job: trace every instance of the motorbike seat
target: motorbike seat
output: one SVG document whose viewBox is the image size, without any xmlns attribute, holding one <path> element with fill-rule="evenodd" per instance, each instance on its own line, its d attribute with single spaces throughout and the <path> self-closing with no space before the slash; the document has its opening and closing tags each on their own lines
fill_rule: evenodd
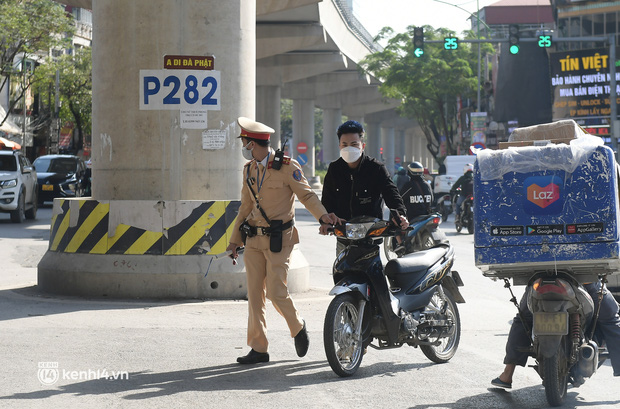
<svg viewBox="0 0 620 409">
<path fill-rule="evenodd" d="M 409 254 L 403 257 L 390 260 L 385 267 L 385 273 L 388 278 L 395 279 L 397 275 L 408 274 L 417 274 L 422 275 L 426 272 L 428 268 L 432 266 L 444 257 L 448 251 L 449 248 L 445 246 L 438 246 L 429 249 Z"/>
</svg>

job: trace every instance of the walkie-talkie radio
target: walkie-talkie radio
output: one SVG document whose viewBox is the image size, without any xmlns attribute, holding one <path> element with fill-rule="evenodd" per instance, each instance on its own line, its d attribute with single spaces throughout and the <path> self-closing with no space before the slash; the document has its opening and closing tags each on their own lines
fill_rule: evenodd
<svg viewBox="0 0 620 409">
<path fill-rule="evenodd" d="M 280 170 L 281 167 L 283 162 L 284 152 L 284 146 L 285 148 L 287 141 L 288 143 L 288 139 L 287 139 L 281 149 L 276 150 L 274 157 L 274 159 L 272 165 L 272 169 L 276 170 Z"/>
</svg>

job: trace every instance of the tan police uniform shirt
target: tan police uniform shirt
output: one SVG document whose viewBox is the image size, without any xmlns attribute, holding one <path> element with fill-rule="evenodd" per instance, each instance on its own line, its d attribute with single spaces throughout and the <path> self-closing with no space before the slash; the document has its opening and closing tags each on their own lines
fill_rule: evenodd
<svg viewBox="0 0 620 409">
<path fill-rule="evenodd" d="M 266 174 L 262 165 L 258 165 L 256 159 L 249 162 L 243 167 L 243 185 L 241 195 L 241 203 L 230 241 L 240 246 L 242 242 L 239 226 L 247 218 L 249 225 L 268 227 L 268 224 L 257 207 L 254 197 L 250 191 L 247 183 L 248 169 L 252 188 L 264 212 L 270 220 L 281 220 L 284 224 L 294 218 L 294 204 L 295 195 L 317 220 L 327 212 L 317 196 L 309 185 L 298 162 L 285 156 L 281 169 L 277 171 L 271 167 L 273 163 L 274 151 L 270 150 Z M 247 237 L 246 246 L 263 250 L 270 248 L 270 241 L 268 236 Z M 294 226 L 282 232 L 282 246 L 290 246 L 299 243 L 299 238 L 297 230 Z"/>
</svg>

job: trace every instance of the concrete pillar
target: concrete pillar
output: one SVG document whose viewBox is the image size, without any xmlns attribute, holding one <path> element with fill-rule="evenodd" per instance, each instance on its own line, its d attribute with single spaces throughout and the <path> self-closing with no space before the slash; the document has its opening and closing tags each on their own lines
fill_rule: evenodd
<svg viewBox="0 0 620 409">
<path fill-rule="evenodd" d="M 281 146 L 281 131 L 280 127 L 281 119 L 281 111 L 280 107 L 281 99 L 281 86 L 257 86 L 256 91 L 256 120 L 265 124 L 271 127 L 275 130 L 275 133 L 271 135 L 271 146 L 275 149 Z"/>
<path fill-rule="evenodd" d="M 395 133 L 395 147 L 396 145 L 395 153 L 395 157 L 400 158 L 400 165 L 403 167 L 407 160 L 407 156 L 405 144 L 405 133 L 403 129 L 398 129 Z"/>
<path fill-rule="evenodd" d="M 382 145 L 381 130 L 379 122 L 371 122 L 365 127 L 366 133 L 365 137 L 366 141 L 366 145 L 365 152 L 370 156 L 381 160 L 380 149 Z"/>
<path fill-rule="evenodd" d="M 414 149 L 413 140 L 414 136 L 412 134 L 405 131 L 404 134 L 405 143 L 406 161 L 405 163 L 409 163 L 415 161 L 414 156 Z"/>
<path fill-rule="evenodd" d="M 247 292 L 242 260 L 235 268 L 229 260 L 212 258 L 225 251 L 239 204 L 244 160 L 241 156 L 237 116 L 255 117 L 256 89 L 256 2 L 252 0 L 132 0 L 93 1 L 93 135 L 92 139 L 93 199 L 54 200 L 54 226 L 49 249 L 38 266 L 38 285 L 44 291 L 67 294 L 118 297 L 215 298 L 240 298 Z M 298 250 L 292 253 L 288 288 L 303 292 L 308 286 L 308 264 Z M 212 70 L 205 69 L 212 55 Z M 268 124 L 278 129 L 278 122 Z"/>
<path fill-rule="evenodd" d="M 323 110 L 323 161 L 327 164 L 338 159 L 339 157 L 339 147 L 337 133 L 337 129 L 342 123 L 342 111 L 338 108 L 329 108 Z"/>
<path fill-rule="evenodd" d="M 236 0 L 224 2 L 213 0 L 189 0 L 178 2 L 163 0 L 111 0 L 93 2 L 93 101 L 93 197 L 111 200 L 169 200 L 217 198 L 222 199 L 238 199 L 242 181 L 241 172 L 243 161 L 238 140 L 236 118 L 241 115 L 253 118 L 255 113 L 255 2 L 251 0 Z M 204 110 L 202 106 L 194 108 L 206 113 L 207 122 L 198 129 L 192 129 L 182 124 L 181 110 L 172 103 L 160 109 L 139 109 L 141 100 L 140 87 L 141 70 L 163 70 L 165 55 L 198 56 L 215 56 L 214 71 L 219 73 L 219 109 Z M 216 132 L 225 141 L 221 149 L 203 149 L 202 134 L 205 130 Z M 184 101 L 185 85 L 182 70 L 164 70 L 181 78 L 180 90 L 174 95 Z M 172 90 L 171 84 L 165 87 L 162 80 L 160 87 L 161 100 Z M 199 99 L 209 90 L 200 88 Z"/>
<path fill-rule="evenodd" d="M 384 162 L 387 168 L 391 175 L 395 174 L 394 173 L 394 168 L 395 146 L 395 133 L 393 127 L 382 127 L 381 130 L 384 152 Z"/>
<path fill-rule="evenodd" d="M 314 135 L 315 131 L 314 122 L 314 100 L 310 99 L 295 99 L 293 102 L 293 143 L 291 151 L 294 157 L 298 160 L 306 177 L 309 180 L 315 176 L 315 160 Z M 300 152 L 298 148 L 302 141 L 307 147 L 306 152 Z M 306 163 L 302 165 L 305 156 Z"/>
</svg>

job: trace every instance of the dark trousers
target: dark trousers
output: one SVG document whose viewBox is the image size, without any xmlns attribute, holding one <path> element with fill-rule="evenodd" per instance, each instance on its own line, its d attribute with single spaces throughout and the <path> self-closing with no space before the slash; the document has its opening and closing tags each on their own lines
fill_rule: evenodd
<svg viewBox="0 0 620 409">
<path fill-rule="evenodd" d="M 597 326 L 605 341 L 609 352 L 614 374 L 620 374 L 620 323 L 619 308 L 618 304 L 610 293 L 605 288 L 605 293 L 601 303 Z M 525 367 L 528 356 L 527 349 L 531 346 L 531 341 L 522 323 L 521 316 L 530 330 L 533 324 L 533 317 L 527 306 L 527 298 L 530 290 L 529 286 L 520 301 L 519 307 L 522 315 L 517 314 L 514 319 L 510 330 L 506 346 L 506 354 L 504 360 L 504 364 L 514 364 Z M 594 301 L 595 311 L 598 304 L 598 294 L 600 283 L 585 284 L 584 286 Z"/>
</svg>

